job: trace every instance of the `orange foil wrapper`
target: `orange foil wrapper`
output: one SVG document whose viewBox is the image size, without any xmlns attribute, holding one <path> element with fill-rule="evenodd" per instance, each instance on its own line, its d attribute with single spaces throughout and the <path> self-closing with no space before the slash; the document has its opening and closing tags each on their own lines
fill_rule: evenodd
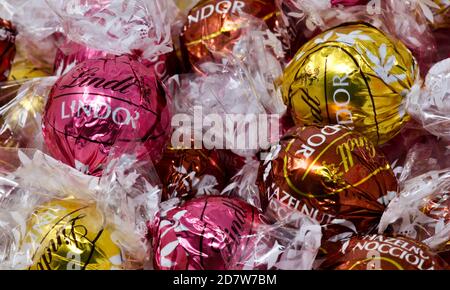
<svg viewBox="0 0 450 290">
<path fill-rule="evenodd" d="M 297 210 L 315 219 L 324 226 L 324 236 L 326 240 L 336 241 L 360 233 L 370 233 L 375 229 L 390 198 L 395 195 L 398 187 L 397 181 L 387 160 L 366 137 L 343 126 L 337 125 L 323 127 L 319 126 L 293 127 L 282 139 L 279 145 L 274 147 L 260 168 L 258 183 L 262 197 L 263 207 L 281 217 L 286 210 Z"/>
<path fill-rule="evenodd" d="M 250 23 L 248 15 L 264 21 L 270 29 L 274 29 L 278 24 L 279 13 L 274 0 L 232 0 L 228 1 L 214 0 L 202 0 L 191 10 L 185 23 L 181 37 L 181 43 L 184 61 L 187 68 L 192 67 L 196 72 L 201 72 L 199 65 L 205 62 L 220 62 L 220 55 L 232 53 L 235 45 L 244 33 L 247 33 L 245 29 Z"/>
<path fill-rule="evenodd" d="M 321 268 L 341 270 L 446 270 L 450 269 L 446 262 L 425 245 L 411 239 L 403 237 L 398 237 L 394 238 L 380 235 L 369 235 L 361 237 L 355 237 L 345 242 L 342 246 L 340 250 L 328 256 L 327 260 L 322 264 Z"/>
</svg>

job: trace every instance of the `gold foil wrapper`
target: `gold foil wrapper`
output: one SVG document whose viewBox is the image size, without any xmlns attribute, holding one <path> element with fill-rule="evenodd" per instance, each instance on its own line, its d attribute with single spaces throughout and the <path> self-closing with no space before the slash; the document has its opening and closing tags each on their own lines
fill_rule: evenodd
<svg viewBox="0 0 450 290">
<path fill-rule="evenodd" d="M 104 217 L 97 209 L 95 204 L 73 199 L 53 201 L 41 206 L 34 211 L 27 225 L 27 232 L 21 247 L 31 250 L 33 265 L 28 269 L 33 270 L 102 270 L 121 269 L 122 263 L 121 249 L 112 241 L 111 232 L 104 224 Z"/>
<path fill-rule="evenodd" d="M 8 79 L 10 81 L 22 80 L 27 79 L 50 76 L 51 72 L 41 69 L 37 68 L 29 61 L 24 59 L 24 60 L 17 61 L 13 64 L 11 72 Z"/>
<path fill-rule="evenodd" d="M 30 148 L 38 145 L 37 142 L 36 137 L 41 131 L 41 116 L 44 110 L 46 100 L 46 96 L 37 94 L 33 86 L 19 93 L 24 95 L 17 95 L 17 90 L 21 89 L 21 83 L 17 83 L 17 85 L 11 82 L 9 93 L 7 89 L 4 90 L 0 89 L 0 92 L 5 93 L 4 97 L 11 100 L 0 108 L 0 147 L 15 148 Z M 40 85 L 37 82 L 35 86 Z"/>
<path fill-rule="evenodd" d="M 446 0 L 431 0 L 440 8 L 434 8 L 432 9 L 433 15 L 433 20 L 432 27 L 436 29 L 445 28 L 450 28 L 450 1 Z"/>
<path fill-rule="evenodd" d="M 379 30 L 367 24 L 361 23 L 350 23 L 329 30 L 311 40 L 302 47 L 288 66 L 278 83 L 282 91 L 284 102 L 290 109 L 295 120 L 299 124 L 311 125 L 316 124 L 338 124 L 345 125 L 362 133 L 376 144 L 383 144 L 398 134 L 403 125 L 410 119 L 405 111 L 406 96 L 418 77 L 418 68 L 415 60 L 410 51 L 399 41 L 390 38 Z"/>
</svg>

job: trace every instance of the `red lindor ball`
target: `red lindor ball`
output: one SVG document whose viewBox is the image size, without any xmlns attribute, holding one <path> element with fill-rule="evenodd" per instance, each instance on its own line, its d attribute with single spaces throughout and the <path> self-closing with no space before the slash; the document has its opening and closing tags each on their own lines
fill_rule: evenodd
<svg viewBox="0 0 450 290">
<path fill-rule="evenodd" d="M 279 24 L 277 20 L 278 16 L 278 11 L 274 0 L 201 0 L 189 13 L 181 35 L 181 43 L 183 55 L 186 67 L 191 67 L 198 72 L 202 72 L 198 65 L 205 62 L 216 62 L 221 59 L 217 54 L 232 52 L 234 46 L 239 40 L 243 34 L 245 25 L 248 25 L 249 20 L 241 16 L 243 12 L 264 21 L 270 29 L 273 29 Z"/>
<path fill-rule="evenodd" d="M 14 59 L 16 52 L 15 39 L 17 34 L 16 30 L 10 21 L 4 20 L 0 18 L 0 82 L 7 81 L 11 68 L 12 63 Z"/>
<path fill-rule="evenodd" d="M 246 259 L 245 253 L 252 249 L 253 241 L 251 235 L 262 221 L 260 214 L 257 209 L 239 199 L 216 196 L 207 196 L 188 201 L 182 205 L 161 212 L 149 227 L 151 236 L 154 255 L 153 259 L 155 268 L 159 270 L 216 270 L 237 269 L 239 262 Z"/>
<path fill-rule="evenodd" d="M 61 74 L 86 60 L 108 57 L 113 57 L 113 55 L 104 51 L 93 49 L 66 39 L 62 46 L 58 48 L 55 59 L 54 68 L 55 73 Z M 159 79 L 165 81 L 178 70 L 178 65 L 174 52 L 155 56 L 151 59 L 142 59 L 138 52 L 134 52 L 133 58 L 139 61 L 148 68 L 154 71 L 154 72 Z"/>
<path fill-rule="evenodd" d="M 100 176 L 108 157 L 117 157 L 125 153 L 133 153 L 139 158 L 151 157 L 154 162 L 158 161 L 168 139 L 170 131 L 170 117 L 169 104 L 164 90 L 154 73 L 138 62 L 127 56 L 119 56 L 85 61 L 75 67 L 66 74 L 60 77 L 52 89 L 43 117 L 43 134 L 49 153 L 55 158 L 88 174 L 96 176 Z"/>
</svg>

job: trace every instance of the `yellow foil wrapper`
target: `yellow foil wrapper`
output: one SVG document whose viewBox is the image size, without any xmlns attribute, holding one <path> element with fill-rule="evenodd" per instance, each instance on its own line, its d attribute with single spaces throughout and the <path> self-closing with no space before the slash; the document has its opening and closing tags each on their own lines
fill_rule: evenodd
<svg viewBox="0 0 450 290">
<path fill-rule="evenodd" d="M 15 61 L 12 67 L 11 72 L 8 79 L 10 81 L 19 80 L 30 79 L 34 78 L 50 76 L 51 72 L 36 68 L 32 63 L 27 60 L 25 60 Z"/>
<path fill-rule="evenodd" d="M 349 23 L 329 30 L 311 40 L 302 47 L 288 66 L 278 82 L 282 92 L 285 104 L 289 107 L 296 123 L 309 125 L 316 124 L 341 124 L 361 132 L 376 144 L 382 144 L 392 139 L 409 119 L 405 111 L 406 96 L 418 77 L 418 70 L 416 62 L 410 51 L 399 41 L 390 38 L 379 30 L 365 23 Z"/>
<path fill-rule="evenodd" d="M 443 28 L 450 28 L 450 1 L 448 0 L 433 0 L 433 2 L 440 8 L 436 8 L 432 9 L 433 13 L 433 20 L 432 27 L 436 29 Z"/>
<path fill-rule="evenodd" d="M 97 209 L 94 203 L 89 203 L 74 199 L 74 200 L 56 200 L 40 206 L 34 212 L 27 225 L 27 232 L 22 246 L 31 251 L 33 263 L 29 270 L 100 270 L 121 269 L 122 264 L 121 249 L 111 240 L 111 231 L 104 227 L 104 217 Z"/>
</svg>

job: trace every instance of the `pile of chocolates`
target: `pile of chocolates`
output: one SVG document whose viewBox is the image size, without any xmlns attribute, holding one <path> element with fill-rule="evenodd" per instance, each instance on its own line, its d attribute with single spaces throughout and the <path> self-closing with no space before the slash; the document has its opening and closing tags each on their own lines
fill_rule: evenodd
<svg viewBox="0 0 450 290">
<path fill-rule="evenodd" d="M 0 269 L 37 270 L 450 270 L 450 144 L 450 1 L 244 0 L 3 0 L 0 4 Z"/>
</svg>

